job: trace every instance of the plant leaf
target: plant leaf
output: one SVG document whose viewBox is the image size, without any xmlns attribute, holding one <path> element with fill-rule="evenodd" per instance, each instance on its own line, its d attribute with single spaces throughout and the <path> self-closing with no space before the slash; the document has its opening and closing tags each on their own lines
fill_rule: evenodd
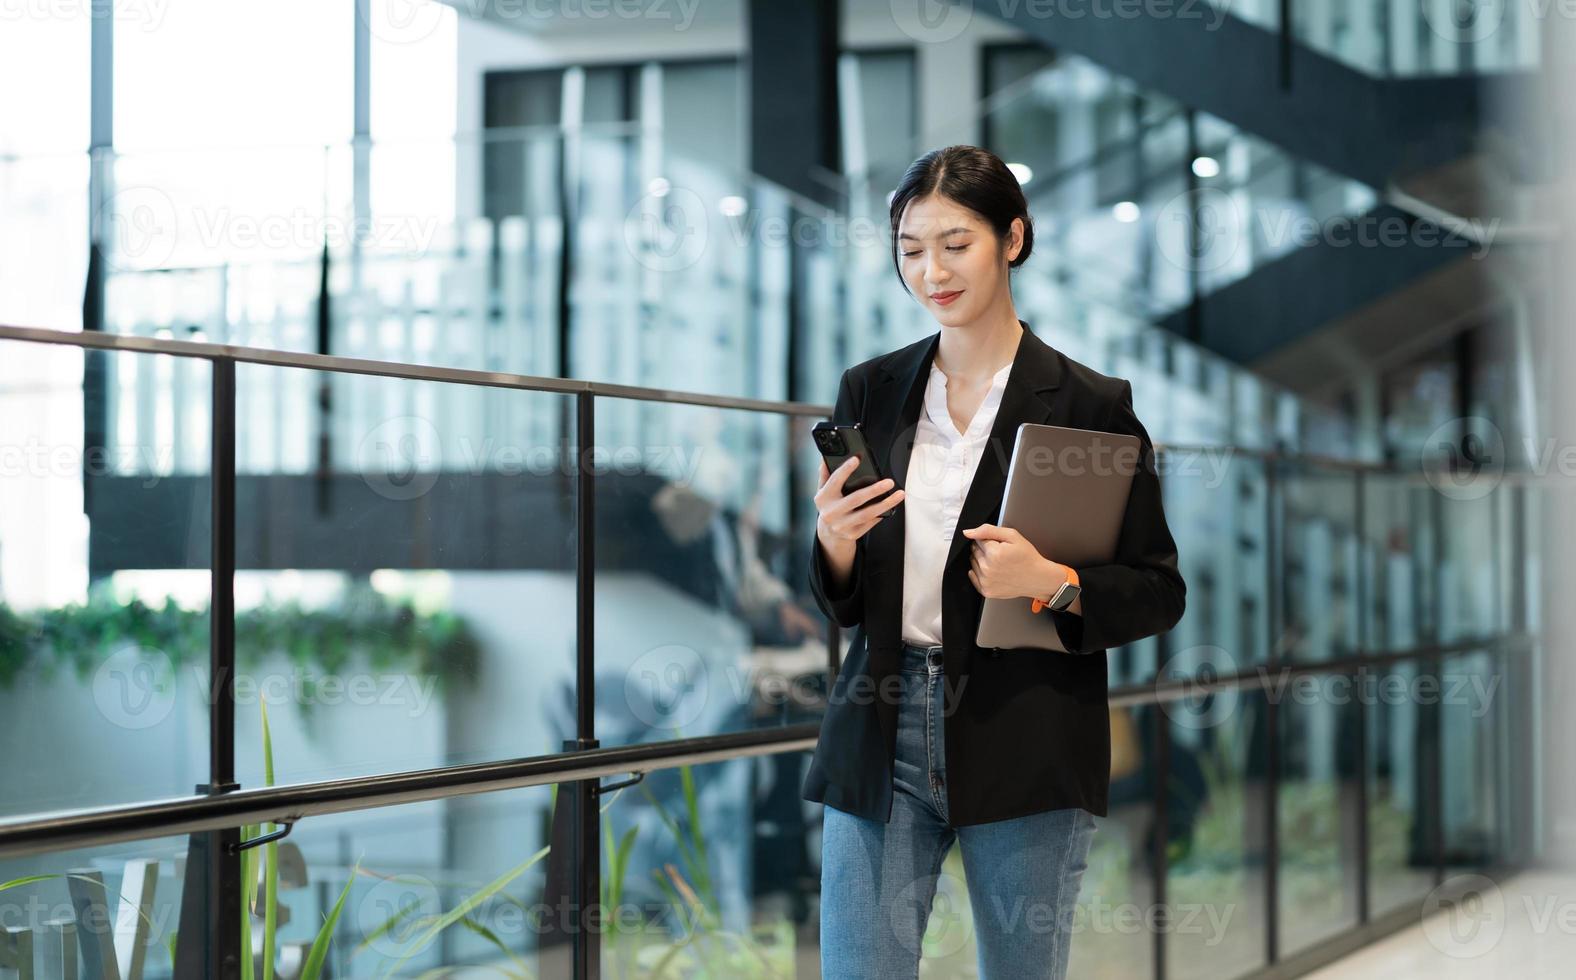
<svg viewBox="0 0 1576 980">
<path fill-rule="evenodd" d="M 334 929 L 340 916 L 359 870 L 359 860 L 351 870 L 344 887 L 313 941 L 311 948 L 302 970 L 301 980 L 319 980 L 326 960 Z"/>
<path fill-rule="evenodd" d="M 398 958 L 393 965 L 398 966 L 425 948 L 438 933 L 459 921 L 489 896 L 500 890 L 547 855 L 551 849 L 550 843 L 540 849 L 528 859 L 503 874 L 480 890 L 467 897 L 452 910 L 438 917 L 435 923 Z"/>
<path fill-rule="evenodd" d="M 264 915 L 261 980 L 274 980 L 274 956 L 277 926 L 278 851 L 276 842 L 265 843 L 264 876 Z M 264 758 L 265 786 L 274 785 L 274 769 L 270 730 L 267 716 L 266 699 L 260 698 L 261 724 Z"/>
<path fill-rule="evenodd" d="M 460 922 L 468 929 L 487 940 L 496 947 L 518 966 L 528 971 L 528 965 L 515 951 L 511 949 L 489 928 L 469 915 Z"/>
<path fill-rule="evenodd" d="M 16 879 L 6 882 L 0 884 L 0 891 L 55 878 L 63 877 L 59 874 L 50 873 L 52 874 L 39 874 Z"/>
<path fill-rule="evenodd" d="M 400 909 L 386 921 L 364 936 L 352 952 L 352 958 L 360 953 L 370 946 L 372 942 L 388 932 L 418 909 L 418 905 L 412 904 Z M 403 875 L 394 875 L 384 879 L 397 882 L 408 878 Z M 420 880 L 420 876 L 408 876 L 412 880 Z"/>
</svg>

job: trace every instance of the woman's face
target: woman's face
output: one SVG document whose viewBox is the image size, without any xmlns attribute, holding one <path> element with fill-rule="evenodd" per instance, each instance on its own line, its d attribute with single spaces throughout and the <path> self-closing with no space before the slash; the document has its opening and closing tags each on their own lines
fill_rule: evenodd
<svg viewBox="0 0 1576 980">
<path fill-rule="evenodd" d="M 911 201 L 904 210 L 897 233 L 899 266 L 906 285 L 938 322 L 947 325 L 963 325 L 977 320 L 993 307 L 1008 286 L 1008 263 L 1017 255 L 1022 243 L 1022 221 L 1015 218 L 1003 251 L 993 231 L 976 213 L 937 193 Z"/>
</svg>

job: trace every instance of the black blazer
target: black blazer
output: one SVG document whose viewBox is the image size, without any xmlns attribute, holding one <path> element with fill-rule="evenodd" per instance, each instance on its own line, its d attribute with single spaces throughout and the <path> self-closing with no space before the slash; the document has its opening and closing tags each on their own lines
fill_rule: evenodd
<svg viewBox="0 0 1576 980">
<path fill-rule="evenodd" d="M 1184 612 L 1185 586 L 1164 511 L 1152 444 L 1133 410 L 1130 381 L 1097 372 L 1048 345 L 1022 321 L 1024 329 L 993 425 L 965 499 L 943 573 L 944 743 L 949 816 L 957 827 L 1075 806 L 1102 817 L 1108 810 L 1110 744 L 1106 651 L 1173 628 Z M 1042 611 L 1046 629 L 1056 629 L 1068 654 L 1038 648 L 985 650 L 973 643 L 984 599 L 968 579 L 970 545 L 961 530 L 997 520 L 1017 426 L 1024 421 L 1138 435 L 1142 462 L 1134 476 L 1115 562 L 1076 566 L 1082 590 L 1082 613 Z M 900 659 L 905 509 L 901 506 L 858 541 L 851 579 L 846 591 L 829 590 L 830 573 L 818 542 L 813 540 L 809 584 L 824 614 L 855 634 L 833 686 L 801 797 L 884 823 L 890 818 L 898 701 L 892 694 Z M 837 424 L 860 422 L 882 473 L 902 487 L 939 334 L 927 338 L 845 370 L 832 416 Z"/>
</svg>

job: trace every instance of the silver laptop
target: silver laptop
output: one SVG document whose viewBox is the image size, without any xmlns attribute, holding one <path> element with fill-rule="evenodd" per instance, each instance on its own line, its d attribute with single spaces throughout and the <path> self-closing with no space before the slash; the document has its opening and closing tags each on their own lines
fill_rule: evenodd
<svg viewBox="0 0 1576 980">
<path fill-rule="evenodd" d="M 1141 442 L 1138 436 L 1069 427 L 1023 423 L 1018 427 L 998 524 L 1019 530 L 1044 557 L 1073 566 L 1113 561 L 1133 477 L 1140 463 Z M 1034 614 L 1028 598 L 984 599 L 975 642 L 985 648 L 1031 647 L 1065 652 L 1046 609 Z"/>
</svg>

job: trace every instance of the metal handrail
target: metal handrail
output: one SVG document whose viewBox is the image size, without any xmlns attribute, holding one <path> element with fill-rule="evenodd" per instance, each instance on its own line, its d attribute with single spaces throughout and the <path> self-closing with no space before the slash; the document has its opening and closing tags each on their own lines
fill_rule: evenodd
<svg viewBox="0 0 1576 980">
<path fill-rule="evenodd" d="M 436 366 L 222 344 L 94 332 L 75 332 L 52 329 L 0 325 L 0 339 L 97 349 L 230 361 L 280 367 L 489 387 L 688 404 L 795 415 L 829 415 L 831 407 L 811 403 L 726 396 L 592 381 Z"/>
<path fill-rule="evenodd" d="M 456 384 L 671 403 L 809 417 L 830 417 L 833 405 L 699 393 L 624 384 L 458 368 L 193 341 L 96 332 L 77 332 L 46 328 L 0 325 L 0 339 L 115 351 L 229 361 L 278 367 Z M 1399 467 L 1386 462 L 1232 444 L 1170 443 L 1158 440 L 1151 442 L 1157 454 L 1195 452 L 1249 456 L 1269 462 L 1295 462 L 1313 466 L 1392 475 L 1422 475 L 1422 467 Z M 1529 475 L 1508 469 L 1501 475 L 1504 480 L 1517 480 Z"/>
<path fill-rule="evenodd" d="M 249 824 L 294 822 L 306 817 L 417 803 L 470 795 L 762 755 L 814 749 L 819 733 L 819 723 L 803 723 L 774 729 L 712 735 L 617 747 L 595 748 L 515 759 L 283 786 L 242 789 L 211 795 L 174 798 L 146 803 L 92 807 L 0 821 L 0 859 L 75 848 L 239 827 Z"/>
</svg>

